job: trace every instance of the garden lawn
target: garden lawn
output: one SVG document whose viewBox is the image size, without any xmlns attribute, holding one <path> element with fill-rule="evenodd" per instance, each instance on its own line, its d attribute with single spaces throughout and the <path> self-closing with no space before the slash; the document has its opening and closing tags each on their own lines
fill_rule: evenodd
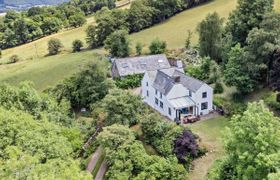
<svg viewBox="0 0 280 180">
<path fill-rule="evenodd" d="M 209 169 L 213 164 L 216 159 L 218 159 L 223 156 L 224 152 L 224 150 L 222 140 L 223 132 L 225 129 L 225 127 L 229 125 L 229 119 L 228 119 L 224 117 L 218 117 L 218 118 L 207 120 L 196 122 L 197 123 L 187 125 L 193 132 L 199 136 L 201 140 L 200 142 L 200 146 L 205 147 L 208 151 L 206 155 L 198 159 L 197 159 L 193 162 L 193 166 L 194 166 L 189 175 L 189 179 L 193 180 L 197 180 L 206 179 L 206 176 Z"/>
<path fill-rule="evenodd" d="M 30 61 L 22 61 L 15 64 L 5 65 L 0 65 L 0 82 L 6 82 L 12 85 L 17 85 L 22 81 L 33 81 L 37 90 L 41 91 L 51 86 L 55 85 L 59 82 L 84 68 L 90 63 L 100 60 L 100 57 L 93 51 L 86 51 L 79 53 L 70 53 L 62 54 L 54 56 L 51 56 Z"/>
</svg>

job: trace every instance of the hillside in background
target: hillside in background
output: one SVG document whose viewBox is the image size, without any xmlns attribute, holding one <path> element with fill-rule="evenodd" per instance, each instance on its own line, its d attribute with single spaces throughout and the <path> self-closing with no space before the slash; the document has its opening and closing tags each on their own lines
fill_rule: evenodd
<svg viewBox="0 0 280 180">
<path fill-rule="evenodd" d="M 0 12 L 4 12 L 8 10 L 15 10 L 20 11 L 25 10 L 34 6 L 40 6 L 51 5 L 62 4 L 60 3 L 71 1 L 69 0 L 0 0 Z"/>
<path fill-rule="evenodd" d="M 69 1 L 70 0 L 0 0 L 0 4 L 3 3 L 6 5 L 13 6 L 19 6 L 28 4 L 31 5 L 51 5 L 58 4 Z"/>
</svg>

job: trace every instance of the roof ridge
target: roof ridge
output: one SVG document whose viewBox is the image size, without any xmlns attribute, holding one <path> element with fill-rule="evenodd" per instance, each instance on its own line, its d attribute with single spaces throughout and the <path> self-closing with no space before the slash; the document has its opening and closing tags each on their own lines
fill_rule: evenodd
<svg viewBox="0 0 280 180">
<path fill-rule="evenodd" d="M 202 83 L 203 84 L 207 84 L 205 82 L 198 79 L 192 76 L 191 76 L 188 74 L 182 72 L 177 69 L 175 69 L 175 71 L 181 74 L 190 78 L 194 80 L 196 80 Z"/>
</svg>

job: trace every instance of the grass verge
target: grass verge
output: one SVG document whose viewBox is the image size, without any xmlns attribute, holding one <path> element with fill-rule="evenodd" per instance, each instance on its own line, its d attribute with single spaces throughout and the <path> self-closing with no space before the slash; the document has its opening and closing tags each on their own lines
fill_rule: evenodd
<svg viewBox="0 0 280 180">
<path fill-rule="evenodd" d="M 202 121 L 197 122 L 193 124 L 187 125 L 193 132 L 199 136 L 201 140 L 200 142 L 200 146 L 205 147 L 208 151 L 206 155 L 198 159 L 194 160 L 193 164 L 193 168 L 190 172 L 189 177 L 189 179 L 194 180 L 198 180 L 205 179 L 207 175 L 208 170 L 209 170 L 215 161 L 224 155 L 224 151 L 223 144 L 221 137 L 223 136 L 223 132 L 225 129 L 225 127 L 229 125 L 229 119 L 224 117 L 218 117 L 218 118 Z"/>
</svg>

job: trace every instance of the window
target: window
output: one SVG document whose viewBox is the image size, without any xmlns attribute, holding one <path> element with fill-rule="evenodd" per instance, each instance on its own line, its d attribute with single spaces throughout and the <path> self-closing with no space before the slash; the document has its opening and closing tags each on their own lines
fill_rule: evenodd
<svg viewBox="0 0 280 180">
<path fill-rule="evenodd" d="M 148 86 L 148 82 L 146 82 L 146 86 Z"/>
<path fill-rule="evenodd" d="M 160 93 L 160 97 L 162 100 L 162 93 Z"/>
<path fill-rule="evenodd" d="M 201 110 L 205 110 L 208 109 L 208 102 L 205 102 L 201 104 Z"/>
<path fill-rule="evenodd" d="M 155 94 L 157 95 L 158 94 L 158 90 L 155 90 Z"/>
<path fill-rule="evenodd" d="M 163 110 L 163 102 L 160 102 L 160 106 Z"/>
<path fill-rule="evenodd" d="M 149 97 L 149 93 L 148 89 L 146 93 L 147 97 Z"/>
<path fill-rule="evenodd" d="M 193 92 L 189 91 L 189 96 L 192 97 L 192 93 Z"/>
<path fill-rule="evenodd" d="M 202 98 L 207 98 L 207 92 L 203 92 L 202 94 Z"/>
<path fill-rule="evenodd" d="M 171 117 L 171 108 L 168 108 L 168 112 Z"/>
<path fill-rule="evenodd" d="M 155 104 L 158 105 L 158 100 L 159 99 L 155 98 Z"/>
</svg>

